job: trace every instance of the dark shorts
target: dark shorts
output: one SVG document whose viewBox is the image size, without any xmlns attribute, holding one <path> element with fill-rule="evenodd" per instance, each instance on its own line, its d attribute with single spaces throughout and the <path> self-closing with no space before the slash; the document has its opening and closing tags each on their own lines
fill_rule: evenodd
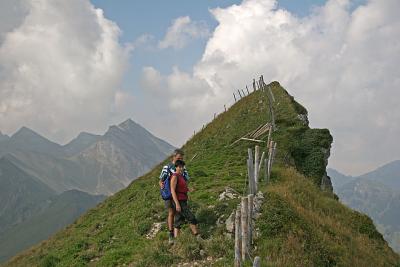
<svg viewBox="0 0 400 267">
<path fill-rule="evenodd" d="M 194 215 L 190 210 L 188 206 L 187 201 L 179 201 L 181 208 L 181 212 L 175 212 L 174 221 L 174 227 L 179 229 L 183 223 L 184 225 L 185 221 L 187 221 L 191 224 L 197 225 L 196 224 L 198 223 Z M 175 210 L 175 203 L 172 201 L 171 201 L 174 208 Z"/>
<path fill-rule="evenodd" d="M 168 211 L 169 208 L 173 208 L 174 210 L 173 201 L 174 200 L 165 200 L 164 199 L 165 207 Z"/>
</svg>

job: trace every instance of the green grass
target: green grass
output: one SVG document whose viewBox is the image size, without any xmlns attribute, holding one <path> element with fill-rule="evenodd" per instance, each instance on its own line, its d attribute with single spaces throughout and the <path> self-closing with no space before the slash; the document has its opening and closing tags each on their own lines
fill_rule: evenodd
<svg viewBox="0 0 400 267">
<path fill-rule="evenodd" d="M 221 258 L 213 266 L 233 266 L 233 240 L 225 235 L 224 225 L 218 225 L 216 221 L 220 216 L 227 218 L 239 203 L 237 199 L 219 203 L 218 196 L 228 185 L 240 193 L 245 193 L 247 169 L 246 164 L 248 147 L 254 147 L 254 143 L 242 141 L 230 146 L 236 139 L 270 120 L 265 92 L 257 91 L 239 101 L 226 112 L 221 114 L 203 130 L 190 139 L 183 147 L 186 153 L 187 167 L 191 176 L 190 186 L 196 189 L 190 196 L 190 204 L 199 221 L 199 226 L 204 240 L 198 241 L 191 236 L 187 227 L 183 228 L 182 235 L 174 246 L 169 247 L 165 228 L 151 241 L 144 237 L 154 222 L 165 222 L 167 214 L 159 194 L 158 175 L 165 161 L 127 187 L 88 212 L 74 223 L 48 240 L 22 253 L 7 263 L 6 266 L 124 266 L 170 266 L 177 263 L 204 259 L 208 257 Z M 271 86 L 276 99 L 274 105 L 278 130 L 272 135 L 278 144 L 276 160 L 272 173 L 272 185 L 259 184 L 267 199 L 262 206 L 263 214 L 256 222 L 261 235 L 255 240 L 256 249 L 253 254 L 262 256 L 263 266 L 366 266 L 365 263 L 372 263 L 376 266 L 399 266 L 399 257 L 387 246 L 369 218 L 346 208 L 333 198 L 332 194 L 318 190 L 321 178 L 325 171 L 325 156 L 331 145 L 332 137 L 327 129 L 310 129 L 297 118 L 298 114 L 308 114 L 291 96 L 275 81 Z M 261 148 L 264 152 L 266 147 L 262 144 Z"/>
</svg>

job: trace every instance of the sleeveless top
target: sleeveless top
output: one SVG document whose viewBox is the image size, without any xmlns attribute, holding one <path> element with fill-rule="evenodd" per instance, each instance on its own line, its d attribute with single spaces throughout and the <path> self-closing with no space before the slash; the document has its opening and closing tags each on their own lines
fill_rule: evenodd
<svg viewBox="0 0 400 267">
<path fill-rule="evenodd" d="M 188 198 L 187 194 L 188 190 L 188 188 L 186 180 L 182 174 L 175 173 L 172 175 L 177 177 L 176 191 L 178 200 L 181 201 L 187 200 Z"/>
</svg>

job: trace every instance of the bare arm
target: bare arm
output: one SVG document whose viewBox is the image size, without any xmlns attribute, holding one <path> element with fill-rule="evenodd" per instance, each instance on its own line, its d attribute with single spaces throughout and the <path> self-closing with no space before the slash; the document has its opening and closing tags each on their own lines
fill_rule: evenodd
<svg viewBox="0 0 400 267">
<path fill-rule="evenodd" d="M 171 191 L 173 200 L 175 203 L 177 213 L 181 211 L 181 209 L 177 195 L 176 190 L 177 180 L 177 176 L 175 175 L 174 174 L 171 178 Z"/>
</svg>

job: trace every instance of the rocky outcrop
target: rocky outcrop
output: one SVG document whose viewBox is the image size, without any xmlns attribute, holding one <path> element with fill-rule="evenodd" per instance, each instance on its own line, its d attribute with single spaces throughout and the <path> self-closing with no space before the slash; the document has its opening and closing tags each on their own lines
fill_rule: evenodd
<svg viewBox="0 0 400 267">
<path fill-rule="evenodd" d="M 330 155 L 330 146 L 328 149 L 322 148 L 321 149 L 324 155 L 325 172 L 321 179 L 321 186 L 320 184 L 321 190 L 333 193 L 333 188 L 332 184 L 331 179 L 327 174 L 326 168 L 328 164 L 328 159 Z"/>
<path fill-rule="evenodd" d="M 239 197 L 238 191 L 237 193 L 234 189 L 233 189 L 229 187 L 226 187 L 224 191 L 220 194 L 218 200 L 221 201 L 237 198 Z"/>
<path fill-rule="evenodd" d="M 303 124 L 303 125 L 307 126 L 309 125 L 309 121 L 307 115 L 308 114 L 298 114 L 297 117 Z"/>
<path fill-rule="evenodd" d="M 326 174 L 322 177 L 321 182 L 321 190 L 326 191 L 333 193 L 333 187 L 332 185 L 331 178 L 327 175 Z"/>
</svg>

